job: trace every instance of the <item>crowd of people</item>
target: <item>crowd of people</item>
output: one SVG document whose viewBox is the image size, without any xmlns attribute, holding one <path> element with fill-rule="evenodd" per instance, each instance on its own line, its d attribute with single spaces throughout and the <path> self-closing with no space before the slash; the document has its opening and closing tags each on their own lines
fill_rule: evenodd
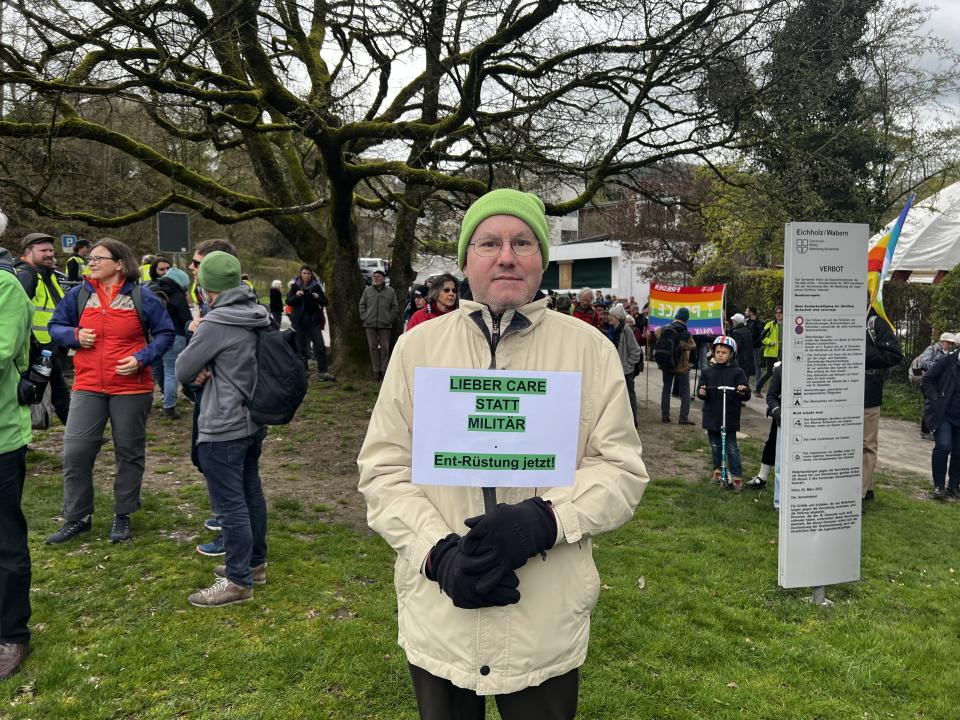
<svg viewBox="0 0 960 720">
<path fill-rule="evenodd" d="M 679 397 L 679 424 L 691 426 L 691 399 L 699 399 L 711 453 L 710 480 L 737 491 L 763 487 L 774 470 L 774 504 L 778 509 L 783 319 L 781 307 L 764 323 L 752 305 L 728 318 L 727 334 L 706 338 L 689 332 L 690 310 L 681 306 L 668 323 L 652 329 L 648 306 L 585 287 L 577 294 L 545 295 L 539 287 L 550 256 L 544 206 L 535 195 L 497 189 L 477 200 L 466 213 L 458 240 L 458 265 L 465 279 L 445 273 L 411 289 L 403 303 L 378 269 L 359 299 L 359 316 L 368 340 L 372 378 L 382 386 L 357 463 L 370 526 L 395 549 L 399 629 L 421 718 L 482 717 L 484 695 L 493 695 L 504 718 L 573 717 L 589 638 L 589 617 L 598 592 L 591 540 L 629 520 L 648 483 L 637 427 L 636 378 L 655 362 L 661 376 L 660 421 L 670 424 L 673 397 Z M 289 283 L 274 280 L 262 305 L 228 240 L 207 240 L 196 247 L 187 274 L 163 255 L 136 259 L 129 247 L 111 238 L 78 243 L 63 275 L 54 268 L 53 237 L 33 232 L 22 239 L 20 260 L 0 254 L 0 539 L 0 679 L 16 671 L 29 651 L 30 569 L 26 523 L 20 508 L 30 430 L 30 407 L 18 398 L 23 370 L 50 351 L 50 394 L 63 425 L 63 525 L 45 541 L 55 547 L 91 531 L 94 509 L 93 468 L 110 421 L 116 467 L 110 542 L 132 538 L 131 516 L 140 508 L 148 417 L 159 385 L 162 417 L 175 420 L 181 394 L 193 405 L 191 459 L 206 481 L 213 516 L 203 524 L 219 535 L 197 551 L 222 558 L 211 585 L 188 595 L 190 605 L 207 608 L 247 601 L 267 578 L 267 510 L 258 469 L 266 427 L 253 419 L 248 403 L 257 381 L 257 332 L 287 324 L 305 370 L 313 357 L 319 380 L 331 381 L 324 338 L 328 300 L 313 269 L 305 265 Z M 582 376 L 575 475 L 570 487 L 497 489 L 498 503 L 487 506 L 479 488 L 417 485 L 412 481 L 412 403 L 415 368 L 426 366 L 576 372 Z M 932 462 L 935 499 L 960 498 L 960 366 L 955 337 L 946 333 L 914 362 L 927 402 L 923 431 L 935 437 Z M 903 361 L 897 338 L 889 326 L 870 313 L 867 324 L 862 506 L 872 499 L 880 404 L 888 370 Z M 758 474 L 745 481 L 737 438 L 742 404 L 761 398 L 771 425 Z"/>
</svg>

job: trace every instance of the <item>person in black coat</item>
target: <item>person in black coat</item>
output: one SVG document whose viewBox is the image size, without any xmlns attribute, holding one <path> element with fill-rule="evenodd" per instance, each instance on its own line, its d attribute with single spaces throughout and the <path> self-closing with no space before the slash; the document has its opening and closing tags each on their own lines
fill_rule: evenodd
<svg viewBox="0 0 960 720">
<path fill-rule="evenodd" d="M 960 351 L 955 350 L 938 360 L 923 377 L 922 386 L 925 399 L 924 410 L 924 420 L 928 428 L 933 429 L 935 442 L 931 458 L 934 500 L 960 499 L 960 382 Z"/>
<path fill-rule="evenodd" d="M 776 362 L 774 367 L 768 392 L 766 397 L 767 415 L 772 418 L 771 432 L 763 452 L 765 458 L 762 462 L 766 463 L 768 456 L 768 446 L 772 445 L 773 458 L 771 462 L 774 467 L 774 508 L 779 511 L 780 503 L 781 465 L 781 447 L 779 433 L 781 421 L 782 369 L 782 362 Z"/>
<path fill-rule="evenodd" d="M 276 279 L 272 281 L 269 296 L 269 307 L 272 319 L 278 329 L 280 329 L 284 306 L 284 298 L 282 290 L 282 284 L 280 280 Z"/>
<path fill-rule="evenodd" d="M 866 330 L 865 386 L 864 401 L 862 499 L 868 501 L 873 500 L 873 473 L 877 460 L 879 426 L 883 387 L 889 373 L 889 369 L 901 363 L 903 356 L 898 340 L 891 326 L 871 308 L 868 312 Z"/>
<path fill-rule="evenodd" d="M 736 341 L 737 350 L 736 355 L 737 364 L 748 378 L 756 373 L 753 352 L 753 335 L 750 329 L 745 325 L 746 319 L 744 315 L 738 313 L 731 316 L 732 328 L 728 334 Z"/>
<path fill-rule="evenodd" d="M 721 429 L 725 429 L 728 466 L 732 477 L 731 486 L 738 492 L 743 489 L 742 468 L 736 433 L 739 428 L 741 403 L 750 399 L 750 391 L 744 371 L 737 366 L 734 356 L 737 350 L 737 343 L 729 336 L 718 336 L 713 343 L 715 365 L 702 373 L 697 389 L 697 395 L 704 400 L 702 415 L 702 426 L 707 432 L 711 448 L 713 464 L 713 481 L 720 481 L 723 454 Z M 734 391 L 722 391 L 719 387 L 733 387 Z"/>
<path fill-rule="evenodd" d="M 760 377 L 762 368 L 762 347 L 761 338 L 764 323 L 759 318 L 757 307 L 748 305 L 745 309 L 744 314 L 746 319 L 745 324 L 750 331 L 753 351 L 753 365 L 755 369 L 754 390 L 756 391 Z"/>
<path fill-rule="evenodd" d="M 309 351 L 312 343 L 320 380 L 333 380 L 334 376 L 329 373 L 328 369 L 323 331 L 325 324 L 324 309 L 328 303 L 324 292 L 311 268 L 305 264 L 288 292 L 287 303 L 292 309 L 292 323 L 295 330 L 298 350 L 306 368 L 308 367 Z"/>
</svg>

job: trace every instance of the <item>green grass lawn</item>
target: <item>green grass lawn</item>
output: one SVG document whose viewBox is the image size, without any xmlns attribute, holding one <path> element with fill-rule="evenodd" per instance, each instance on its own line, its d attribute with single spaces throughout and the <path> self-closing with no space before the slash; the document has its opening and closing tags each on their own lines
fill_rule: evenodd
<svg viewBox="0 0 960 720">
<path fill-rule="evenodd" d="M 926 479 L 897 477 L 897 488 L 878 477 L 878 500 L 864 519 L 862 581 L 827 589 L 836 605 L 827 609 L 805 602 L 810 592 L 777 588 L 777 527 L 769 490 L 735 495 L 670 475 L 669 467 L 649 467 L 654 479 L 631 524 L 597 541 L 596 555 L 603 585 L 593 624 L 591 650 L 582 674 L 580 718 L 838 718 L 955 718 L 960 716 L 960 587 L 957 548 L 960 507 L 918 499 Z M 397 646 L 391 551 L 380 538 L 320 519 L 323 510 L 286 501 L 271 509 L 269 584 L 256 590 L 254 602 L 222 609 L 200 610 L 186 604 L 187 593 L 211 583 L 213 560 L 194 554 L 193 545 L 208 538 L 195 511 L 205 506 L 200 488 L 191 485 L 182 495 L 150 494 L 134 520 L 135 541 L 114 547 L 106 541 L 109 513 L 95 515 L 95 530 L 81 541 L 55 548 L 41 544 L 62 499 L 57 458 L 31 454 L 26 501 L 34 563 L 34 651 L 21 674 L 0 685 L 0 718 L 416 718 L 404 656 Z M 744 444 L 747 465 L 757 463 L 758 443 Z M 109 498 L 99 495 L 100 508 L 109 507 Z M 189 518 L 184 497 L 194 504 Z"/>
<path fill-rule="evenodd" d="M 882 415 L 920 423 L 923 411 L 923 396 L 919 387 L 905 382 L 888 382 L 884 384 Z"/>
</svg>

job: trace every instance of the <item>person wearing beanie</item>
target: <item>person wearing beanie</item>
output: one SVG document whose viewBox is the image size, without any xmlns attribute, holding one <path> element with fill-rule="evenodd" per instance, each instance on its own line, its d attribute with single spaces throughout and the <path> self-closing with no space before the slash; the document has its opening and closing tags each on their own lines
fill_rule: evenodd
<svg viewBox="0 0 960 720">
<path fill-rule="evenodd" d="M 366 499 L 368 523 L 396 550 L 399 641 L 406 654 L 421 718 L 483 717 L 485 696 L 494 694 L 503 719 L 574 717 L 581 667 L 587 656 L 590 611 L 597 600 L 597 577 L 592 556 L 592 538 L 628 522 L 648 482 L 618 353 L 605 336 L 575 317 L 548 310 L 540 285 L 549 257 L 549 237 L 543 202 L 531 193 L 499 188 L 476 200 L 465 213 L 458 243 L 458 264 L 471 285 L 472 299 L 461 299 L 459 307 L 402 335 L 395 348 L 358 459 L 361 491 Z M 580 406 L 572 416 L 551 419 L 579 427 L 573 485 L 566 487 L 498 488 L 500 504 L 479 516 L 485 504 L 481 488 L 413 484 L 413 403 L 431 401 L 414 388 L 417 367 L 495 369 L 507 374 L 520 371 L 564 371 L 580 375 Z M 430 407 L 439 443 L 453 419 L 448 407 Z M 429 453 L 416 462 L 431 462 Z"/>
<path fill-rule="evenodd" d="M 662 375 L 661 414 L 663 423 L 670 423 L 670 398 L 675 384 L 678 390 L 680 402 L 679 425 L 695 425 L 689 418 L 689 412 L 691 395 L 689 379 L 690 365 L 690 351 L 695 350 L 696 344 L 686 325 L 690 317 L 689 309 L 681 306 L 676 313 L 674 319 L 670 324 L 660 328 L 654 335 L 654 358 L 660 366 Z"/>
<path fill-rule="evenodd" d="M 253 393 L 257 378 L 257 357 L 253 331 L 270 325 L 269 314 L 250 287 L 242 282 L 240 262 L 235 256 L 223 251 L 213 251 L 203 256 L 196 278 L 210 307 L 175 363 L 176 378 L 180 383 L 202 386 L 197 424 L 196 453 L 201 471 L 206 479 L 211 506 L 221 529 L 225 553 L 225 564 L 214 568 L 215 580 L 211 586 L 189 595 L 188 602 L 195 607 L 215 607 L 251 600 L 254 584 L 266 583 L 266 530 L 267 512 L 258 469 L 265 429 L 252 420 L 246 401 Z"/>
</svg>

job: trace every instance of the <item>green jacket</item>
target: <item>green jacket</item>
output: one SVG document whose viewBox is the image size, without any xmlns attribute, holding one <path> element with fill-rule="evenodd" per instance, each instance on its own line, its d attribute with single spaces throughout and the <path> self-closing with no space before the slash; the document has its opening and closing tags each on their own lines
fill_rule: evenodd
<svg viewBox="0 0 960 720">
<path fill-rule="evenodd" d="M 779 358 L 781 353 L 780 325 L 774 320 L 770 320 L 765 324 L 762 336 L 762 346 L 763 350 L 762 354 L 764 358 Z"/>
<path fill-rule="evenodd" d="M 21 448 L 31 440 L 31 424 L 29 407 L 18 405 L 17 392 L 21 371 L 27 368 L 29 361 L 29 351 L 33 310 L 32 303 L 15 274 L 0 268 L 0 453 L 6 453 Z"/>
</svg>

